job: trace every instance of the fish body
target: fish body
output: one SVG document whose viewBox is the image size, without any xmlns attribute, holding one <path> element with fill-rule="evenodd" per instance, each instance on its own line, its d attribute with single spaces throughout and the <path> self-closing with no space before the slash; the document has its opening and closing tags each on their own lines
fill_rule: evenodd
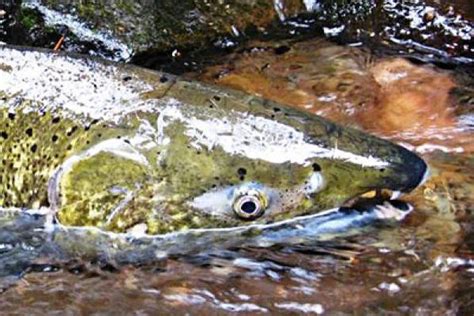
<svg viewBox="0 0 474 316">
<path fill-rule="evenodd" d="M 385 189 L 407 192 L 417 187 L 427 175 L 427 165 L 417 155 L 397 145 L 354 129 L 337 125 L 320 117 L 299 111 L 273 102 L 232 90 L 192 81 L 127 65 L 115 64 L 95 59 L 30 49 L 0 46 L 0 206 L 7 208 L 49 208 L 60 223 L 69 226 L 91 226 L 114 232 L 141 231 L 151 235 L 198 228 L 225 228 L 277 222 L 338 207 L 347 201 L 368 191 Z"/>
</svg>

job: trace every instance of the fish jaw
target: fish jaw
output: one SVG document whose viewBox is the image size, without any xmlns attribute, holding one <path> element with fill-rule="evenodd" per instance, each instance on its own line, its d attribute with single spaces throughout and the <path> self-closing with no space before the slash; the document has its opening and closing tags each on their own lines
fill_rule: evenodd
<svg viewBox="0 0 474 316">
<path fill-rule="evenodd" d="M 326 185 L 324 190 L 314 195 L 314 208 L 323 209 L 341 206 L 355 200 L 361 195 L 370 191 L 379 192 L 386 190 L 394 192 L 408 193 L 420 186 L 429 176 L 429 168 L 425 161 L 416 154 L 401 146 L 350 127 L 342 127 L 330 122 L 314 117 L 311 124 L 306 123 L 306 132 L 308 142 L 315 142 L 328 149 L 333 154 L 326 157 L 312 159 L 312 164 L 317 166 L 325 180 Z"/>
</svg>

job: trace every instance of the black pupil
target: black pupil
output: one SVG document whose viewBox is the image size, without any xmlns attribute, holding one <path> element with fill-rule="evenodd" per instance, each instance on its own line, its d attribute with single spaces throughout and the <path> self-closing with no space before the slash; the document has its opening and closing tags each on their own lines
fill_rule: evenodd
<svg viewBox="0 0 474 316">
<path fill-rule="evenodd" d="M 248 214 L 252 214 L 253 213 L 257 210 L 257 206 L 255 202 L 253 201 L 245 201 L 241 206 L 241 210 L 246 213 Z"/>
</svg>

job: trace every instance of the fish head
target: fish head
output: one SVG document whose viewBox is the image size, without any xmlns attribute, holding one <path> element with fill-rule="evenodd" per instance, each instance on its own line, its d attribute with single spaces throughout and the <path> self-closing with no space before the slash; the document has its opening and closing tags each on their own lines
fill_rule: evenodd
<svg viewBox="0 0 474 316">
<path fill-rule="evenodd" d="M 106 140 L 102 135 L 101 149 L 81 154 L 80 161 L 62 167 L 63 172 L 55 187 L 60 197 L 58 219 L 65 225 L 96 226 L 109 230 L 122 232 L 138 227 L 150 234 L 164 233 L 199 228 L 226 228 L 273 223 L 344 206 L 349 206 L 366 192 L 387 190 L 408 193 L 424 181 L 429 169 L 420 157 L 403 147 L 353 128 L 341 126 L 323 118 L 259 98 L 193 82 L 183 84 L 178 82 L 168 87 L 166 96 L 159 97 L 159 106 L 145 113 L 130 113 L 126 135 Z M 142 143 L 143 139 L 152 137 L 153 141 Z M 111 132 L 107 129 L 101 132 L 106 135 Z"/>
<path fill-rule="evenodd" d="M 415 154 L 398 145 L 354 129 L 337 125 L 319 117 L 290 109 L 279 107 L 275 116 L 275 108 L 267 105 L 258 112 L 225 111 L 221 109 L 191 109 L 172 107 L 162 113 L 162 122 L 166 122 L 163 132 L 167 139 L 167 148 L 160 160 L 162 170 L 166 170 L 167 188 L 179 202 L 178 217 L 185 219 L 183 226 L 212 228 L 271 223 L 303 215 L 312 214 L 344 205 L 367 192 L 384 190 L 408 192 L 417 187 L 426 176 L 428 168 L 425 162 Z"/>
<path fill-rule="evenodd" d="M 428 168 L 425 162 L 415 154 L 396 144 L 348 127 L 343 127 L 319 117 L 283 107 L 278 109 L 278 115 L 274 115 L 275 109 L 267 106 L 259 107 L 259 111 L 218 108 L 204 108 L 173 100 L 157 114 L 148 114 L 136 121 L 133 130 L 144 130 L 143 123 L 155 132 L 143 132 L 138 136 L 106 139 L 79 156 L 71 158 L 62 165 L 53 191 L 59 192 L 51 200 L 58 205 L 58 218 L 62 224 L 77 226 L 96 226 L 109 230 L 121 232 L 140 227 L 150 234 L 164 233 L 199 228 L 224 228 L 273 223 L 344 206 L 367 192 L 386 190 L 408 192 L 417 187 L 426 176 Z M 142 142 L 147 133 L 154 139 L 152 143 Z"/>
</svg>

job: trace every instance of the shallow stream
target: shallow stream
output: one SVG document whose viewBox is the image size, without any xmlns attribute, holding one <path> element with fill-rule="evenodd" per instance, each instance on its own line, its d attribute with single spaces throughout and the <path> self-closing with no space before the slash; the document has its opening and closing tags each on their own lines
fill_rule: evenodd
<svg viewBox="0 0 474 316">
<path fill-rule="evenodd" d="M 56 263 L 37 254 L 22 257 L 24 262 L 8 261 L 16 255 L 7 242 L 0 243 L 0 259 L 4 265 L 12 264 L 10 275 L 0 275 L 0 306 L 2 314 L 128 314 L 138 315 L 169 314 L 217 315 L 226 314 L 361 314 L 471 315 L 474 309 L 474 120 L 473 7 L 470 0 L 414 2 L 413 7 L 400 5 L 395 1 L 369 1 L 373 12 L 385 4 L 386 14 L 374 15 L 381 20 L 349 19 L 345 31 L 332 19 L 316 18 L 308 13 L 289 20 L 273 33 L 247 38 L 232 50 L 216 51 L 212 48 L 194 62 L 195 53 L 173 59 L 171 64 L 158 64 L 165 59 L 150 61 L 145 66 L 172 71 L 174 65 L 179 73 L 187 77 L 228 86 L 309 111 L 348 125 L 352 125 L 401 144 L 420 154 L 430 165 L 432 176 L 425 184 L 403 198 L 416 208 L 401 223 L 356 231 L 325 239 L 316 234 L 312 237 L 309 224 L 300 235 L 264 235 L 271 239 L 229 235 L 225 237 L 216 234 L 206 238 L 192 235 L 174 240 L 181 248 L 170 245 L 167 251 L 150 253 L 136 252 L 127 254 L 127 258 L 99 258 L 70 261 L 59 257 Z M 35 251 L 36 237 L 32 234 L 16 245 L 21 252 Z M 398 22 L 375 36 L 363 36 L 387 22 L 388 17 Z M 368 29 L 353 33 L 350 27 L 363 23 Z M 314 27 L 323 32 L 312 36 L 308 30 Z M 409 20 L 411 29 L 396 28 Z M 4 242 L 13 237 L 4 231 L 1 237 Z M 147 54 L 131 60 L 139 64 Z M 421 47 L 416 40 L 429 38 Z M 456 37 L 459 45 L 449 46 Z M 33 221 L 24 227 L 35 228 Z"/>
</svg>

